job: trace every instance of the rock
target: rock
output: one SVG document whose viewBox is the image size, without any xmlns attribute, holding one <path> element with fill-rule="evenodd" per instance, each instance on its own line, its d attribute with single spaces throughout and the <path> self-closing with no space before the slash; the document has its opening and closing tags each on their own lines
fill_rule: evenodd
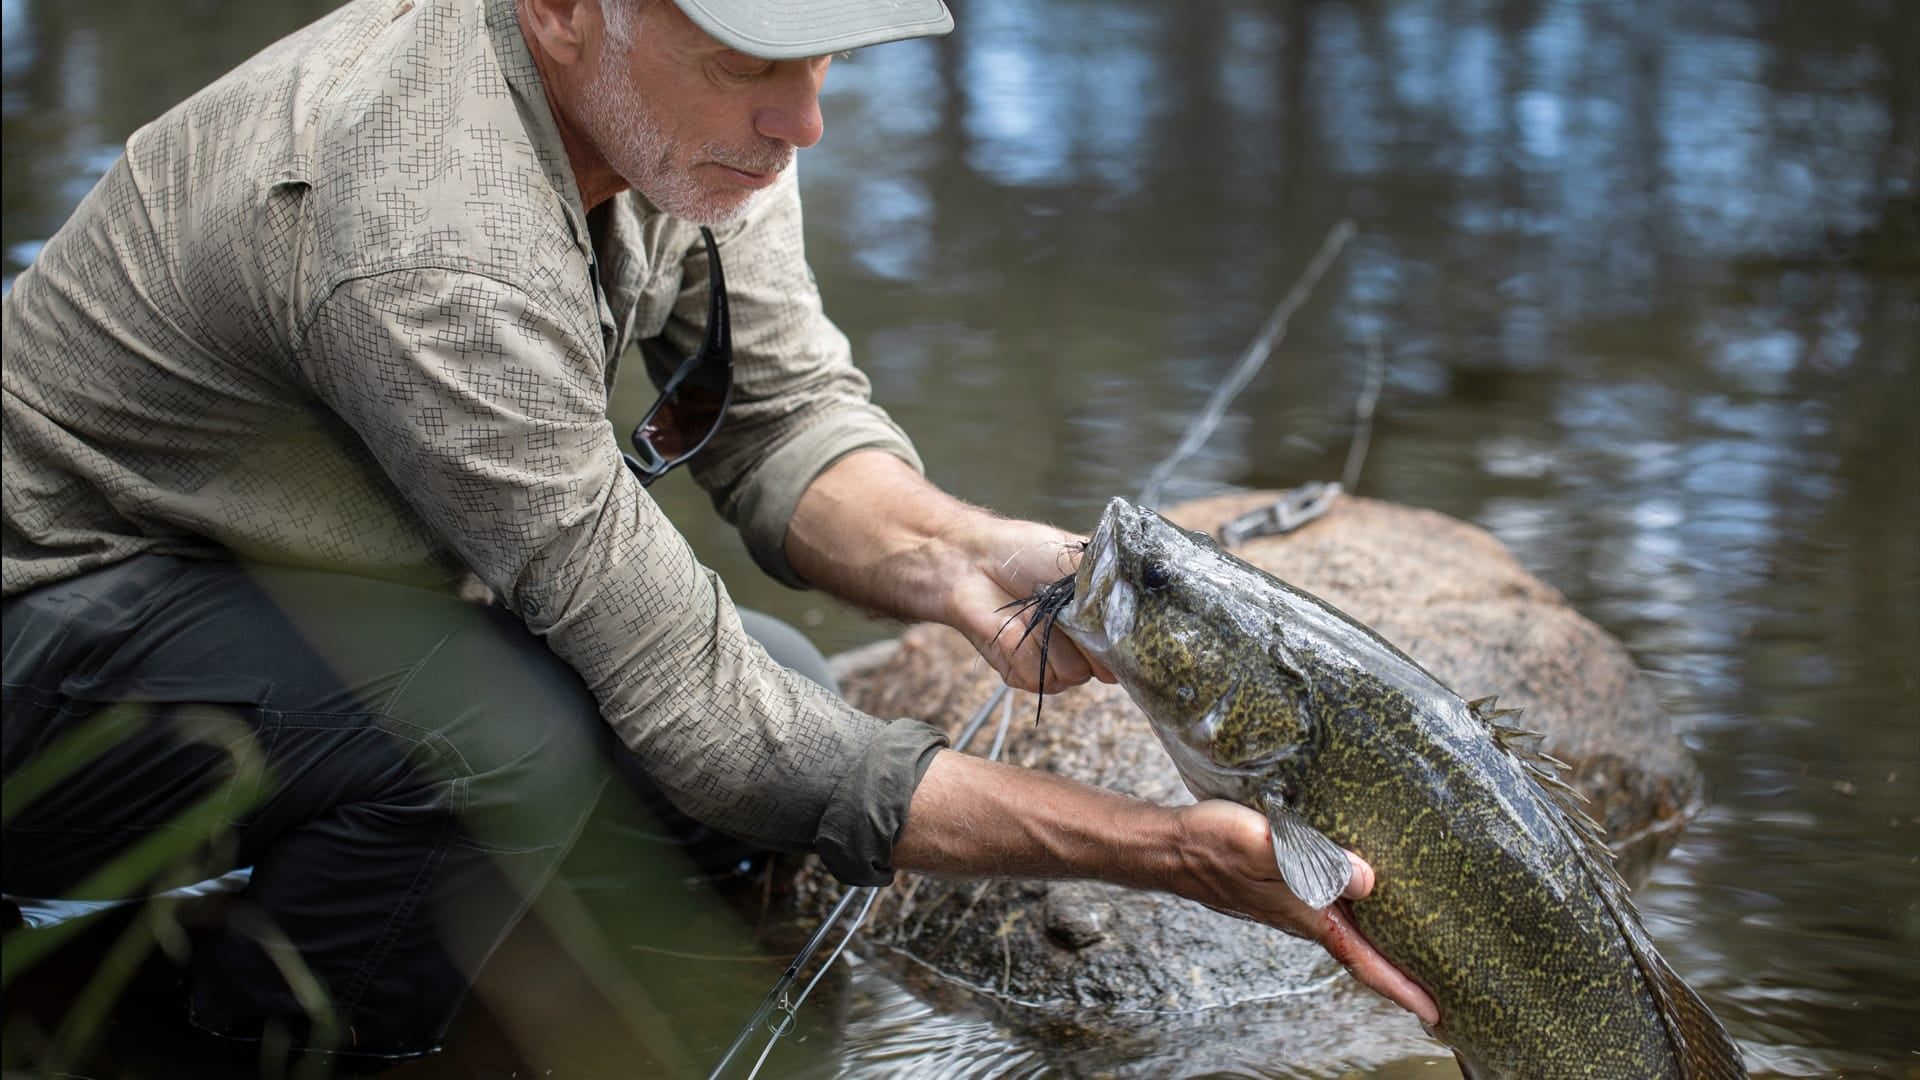
<svg viewBox="0 0 1920 1080">
<path fill-rule="evenodd" d="M 1051 884 L 1045 895 L 1043 920 L 1046 931 L 1055 941 L 1072 949 L 1083 949 L 1104 939 L 1106 935 L 1105 925 L 1112 920 L 1114 910 L 1102 890 L 1083 882 L 1059 882 Z"/>
<path fill-rule="evenodd" d="M 1629 881 L 1641 879 L 1700 806 L 1701 781 L 1652 691 L 1620 644 L 1575 611 L 1486 532 L 1440 514 L 1344 496 L 1325 517 L 1290 535 L 1249 541 L 1237 554 L 1371 625 L 1467 699 L 1498 694 L 1502 706 L 1523 708 L 1522 725 L 1545 732 L 1547 750 L 1573 765 L 1571 780 L 1591 801 L 1590 811 L 1607 829 Z M 1387 1009 L 1348 985 L 1318 948 L 1180 900 L 1092 883 L 957 882 L 905 876 L 877 905 L 865 937 L 870 954 L 899 961 L 943 994 L 959 986 L 1024 1011 L 1054 1039 L 1062 1037 L 1062 1016 L 1075 1016 L 1071 1030 L 1101 1032 L 1100 1043 L 1150 1017 L 1155 1028 L 1236 1005 L 1235 1022 L 1288 1033 L 1291 1060 L 1317 1037 L 1342 1061 L 1429 1046 Z M 1193 801 L 1144 719 L 1118 687 L 1089 685 L 1050 698 L 1036 727 L 1032 695 L 1016 694 L 1004 759 L 1169 804 Z M 836 661 L 843 688 L 855 704 L 879 717 L 916 716 L 956 732 L 998 683 L 957 632 L 925 625 Z M 1185 503 L 1168 513 L 1179 524 L 1207 531 L 1274 496 L 1254 493 Z M 837 891 L 814 869 L 802 870 L 796 895 L 822 897 Z M 991 723 L 972 749 L 982 753 L 991 741 Z M 1129 1061 L 1151 1060 L 1136 1039 Z"/>
</svg>

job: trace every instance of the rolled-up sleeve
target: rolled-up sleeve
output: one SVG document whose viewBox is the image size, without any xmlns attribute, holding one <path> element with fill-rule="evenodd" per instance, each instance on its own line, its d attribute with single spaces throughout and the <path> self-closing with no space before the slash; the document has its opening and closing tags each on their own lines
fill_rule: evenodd
<svg viewBox="0 0 1920 1080">
<path fill-rule="evenodd" d="M 735 359 L 733 400 L 718 436 L 689 466 L 695 478 L 708 492 L 722 515 L 737 527 L 757 564 L 771 576 L 795 588 L 807 585 L 788 563 L 784 549 L 788 526 L 802 494 L 821 472 L 853 450 L 881 449 L 925 471 L 908 437 L 870 397 L 870 382 L 853 364 L 848 338 L 827 318 L 805 255 L 796 171 L 790 168 L 741 221 L 717 233 L 728 294 Z M 708 259 L 695 231 L 688 228 L 689 243 L 681 268 L 682 288 L 662 336 L 641 345 L 656 379 L 698 346 L 704 332 L 708 305 Z"/>
<path fill-rule="evenodd" d="M 442 269 L 411 269 L 362 277 L 337 285 L 312 318 L 297 360 L 313 391 L 352 428 L 398 495 L 588 683 L 608 721 L 678 807 L 701 821 L 776 850 L 816 850 L 835 874 L 854 884 L 884 883 L 915 785 L 944 736 L 916 720 L 882 723 L 774 662 L 744 632 L 721 581 L 698 562 L 680 534 L 624 467 L 610 426 L 593 327 L 575 326 L 519 289 L 485 276 Z M 736 500 L 755 516 L 768 498 L 757 477 Z M 766 389 L 751 379 L 750 402 Z"/>
</svg>

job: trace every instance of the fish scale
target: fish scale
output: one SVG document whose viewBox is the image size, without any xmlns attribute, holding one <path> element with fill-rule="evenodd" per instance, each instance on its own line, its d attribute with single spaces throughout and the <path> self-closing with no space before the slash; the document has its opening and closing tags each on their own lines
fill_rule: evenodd
<svg viewBox="0 0 1920 1080">
<path fill-rule="evenodd" d="M 1058 588 L 1044 607 L 1084 650 L 1110 668 L 1145 713 L 1197 798 L 1232 798 L 1267 813 L 1282 874 L 1297 894 L 1323 907 L 1345 884 L 1345 848 L 1364 854 L 1378 873 L 1373 893 L 1352 905 L 1353 921 L 1376 947 L 1430 992 L 1442 1014 L 1430 1033 L 1451 1047 L 1471 1080 L 1733 1080 L 1747 1075 L 1730 1036 L 1655 949 L 1598 835 L 1532 734 L 1512 725 L 1493 700 L 1467 703 L 1384 639 L 1330 606 L 1147 511 L 1117 499 L 1108 505 L 1068 591 Z"/>
</svg>

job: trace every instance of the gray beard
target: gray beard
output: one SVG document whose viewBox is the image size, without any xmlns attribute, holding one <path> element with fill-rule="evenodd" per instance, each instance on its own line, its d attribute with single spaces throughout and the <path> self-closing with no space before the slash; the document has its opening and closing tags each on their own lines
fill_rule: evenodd
<svg viewBox="0 0 1920 1080">
<path fill-rule="evenodd" d="M 767 191 L 717 192 L 694 176 L 693 165 L 703 161 L 717 161 L 753 172 L 773 172 L 790 165 L 792 149 L 777 144 L 764 147 L 758 154 L 711 142 L 693 151 L 673 138 L 649 103 L 638 93 L 625 63 L 605 63 L 588 85 L 581 113 L 582 127 L 612 169 L 655 206 L 675 217 L 716 228 L 742 217 Z"/>
</svg>

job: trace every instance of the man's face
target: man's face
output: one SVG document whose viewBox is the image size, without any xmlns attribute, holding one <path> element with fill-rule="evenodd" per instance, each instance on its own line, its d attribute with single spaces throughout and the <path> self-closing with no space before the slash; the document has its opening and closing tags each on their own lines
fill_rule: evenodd
<svg viewBox="0 0 1920 1080">
<path fill-rule="evenodd" d="M 669 0 L 637 4 L 638 0 L 602 0 L 608 35 L 588 74 L 578 118 L 580 128 L 613 170 L 661 210 L 700 224 L 717 225 L 734 219 L 791 164 L 795 150 L 815 144 L 823 131 L 816 97 L 831 58 L 773 62 L 738 53 L 705 34 Z"/>
</svg>

